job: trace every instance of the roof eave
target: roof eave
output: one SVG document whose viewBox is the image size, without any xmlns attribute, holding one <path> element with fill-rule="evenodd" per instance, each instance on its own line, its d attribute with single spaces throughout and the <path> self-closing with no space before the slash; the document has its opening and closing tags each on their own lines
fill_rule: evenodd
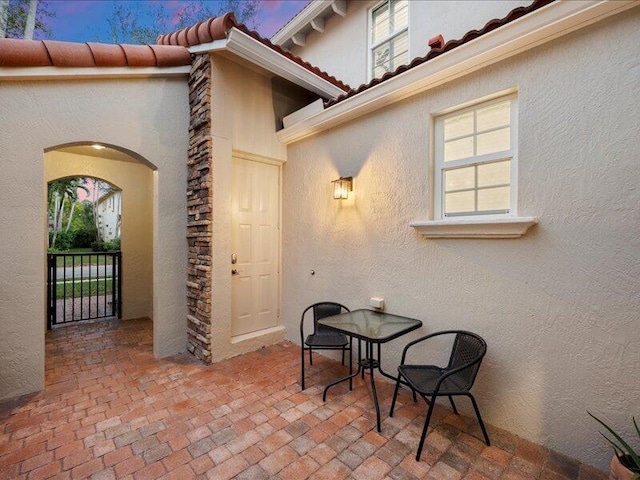
<svg viewBox="0 0 640 480">
<path fill-rule="evenodd" d="M 601 1 L 563 1 L 550 4 L 422 64 L 308 117 L 278 132 L 277 137 L 284 145 L 293 143 L 419 93 L 423 92 L 530 49 L 610 16 L 639 5 L 636 0 L 623 0 L 615 2 Z"/>
<path fill-rule="evenodd" d="M 206 44 L 190 47 L 189 52 L 196 53 L 226 51 L 257 65 L 272 73 L 290 81 L 304 88 L 317 94 L 326 99 L 333 98 L 345 93 L 343 90 L 286 57 L 282 55 L 233 26 L 229 31 L 226 39 L 216 41 Z"/>
<path fill-rule="evenodd" d="M 291 39 L 295 35 L 303 30 L 315 20 L 326 16 L 326 12 L 332 9 L 332 5 L 336 3 L 336 0 L 313 0 L 305 7 L 291 20 L 272 36 L 271 41 L 275 44 L 285 46 Z"/>
</svg>

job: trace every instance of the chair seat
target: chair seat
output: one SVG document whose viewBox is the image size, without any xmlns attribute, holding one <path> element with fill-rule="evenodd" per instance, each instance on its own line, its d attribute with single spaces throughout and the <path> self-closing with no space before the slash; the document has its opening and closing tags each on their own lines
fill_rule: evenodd
<svg viewBox="0 0 640 480">
<path fill-rule="evenodd" d="M 312 334 L 308 336 L 305 341 L 305 344 L 310 347 L 333 347 L 340 348 L 344 347 L 348 345 L 347 337 L 343 334 L 335 332 L 322 332 L 320 333 Z"/>
<path fill-rule="evenodd" d="M 398 370 L 411 386 L 415 390 L 426 395 L 432 395 L 437 383 L 439 379 L 446 369 L 430 365 L 401 365 Z M 468 391 L 469 386 L 466 380 L 458 378 L 455 374 L 446 378 L 440 386 L 439 395 L 450 395 Z"/>
</svg>

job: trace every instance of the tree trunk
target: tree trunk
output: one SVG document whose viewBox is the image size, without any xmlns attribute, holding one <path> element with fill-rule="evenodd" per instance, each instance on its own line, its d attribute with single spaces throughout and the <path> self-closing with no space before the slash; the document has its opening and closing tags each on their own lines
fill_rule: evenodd
<svg viewBox="0 0 640 480">
<path fill-rule="evenodd" d="M 8 15 L 8 6 L 9 0 L 0 0 L 0 38 L 6 38 L 6 31 Z"/>
<path fill-rule="evenodd" d="M 55 195 L 52 224 L 53 234 L 49 247 L 55 247 L 55 243 L 56 241 L 59 221 L 60 207 L 61 200 L 59 195 L 55 194 Z"/>
<path fill-rule="evenodd" d="M 68 232 L 70 228 L 73 217 L 74 212 L 76 204 L 76 202 L 72 202 L 70 211 L 65 232 Z"/>
<path fill-rule="evenodd" d="M 35 28 L 36 16 L 38 0 L 29 0 L 29 7 L 24 33 L 24 39 L 29 39 L 29 40 L 33 39 L 33 36 Z"/>
</svg>

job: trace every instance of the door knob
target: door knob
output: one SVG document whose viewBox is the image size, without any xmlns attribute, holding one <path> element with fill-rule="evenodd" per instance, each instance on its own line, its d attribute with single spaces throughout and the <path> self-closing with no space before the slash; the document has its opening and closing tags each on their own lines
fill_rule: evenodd
<svg viewBox="0 0 640 480">
<path fill-rule="evenodd" d="M 240 272 L 236 269 L 232 269 L 231 273 L 233 274 L 231 275 L 239 275 Z"/>
</svg>

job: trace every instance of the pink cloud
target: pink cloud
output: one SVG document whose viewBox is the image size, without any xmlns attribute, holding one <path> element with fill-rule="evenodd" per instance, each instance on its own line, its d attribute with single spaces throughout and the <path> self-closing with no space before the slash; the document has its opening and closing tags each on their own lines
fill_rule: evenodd
<svg viewBox="0 0 640 480">
<path fill-rule="evenodd" d="M 262 4 L 262 9 L 265 11 L 275 11 L 279 9 L 283 2 L 282 0 L 264 0 Z"/>
</svg>

